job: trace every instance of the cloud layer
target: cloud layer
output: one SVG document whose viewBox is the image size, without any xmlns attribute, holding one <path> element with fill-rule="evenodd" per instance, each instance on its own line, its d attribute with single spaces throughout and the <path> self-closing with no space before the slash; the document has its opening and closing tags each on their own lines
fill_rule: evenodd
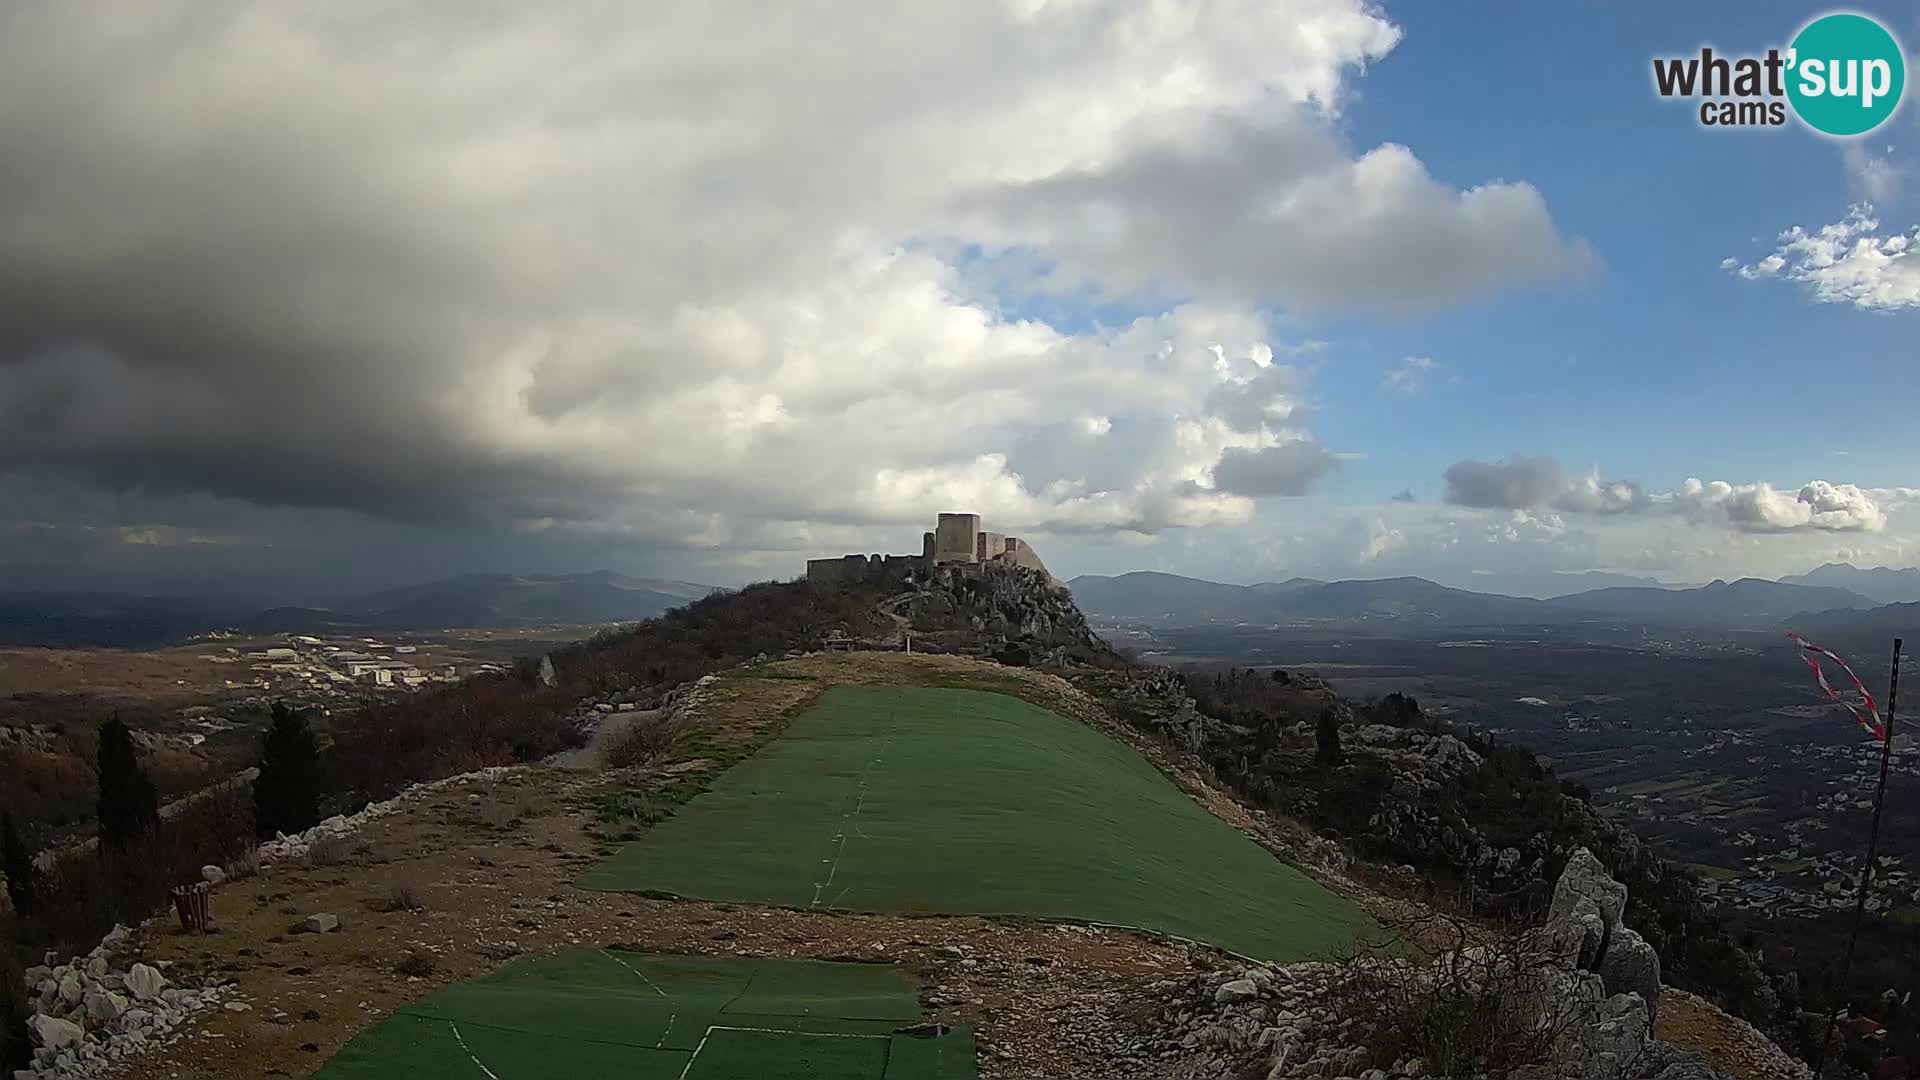
<svg viewBox="0 0 1920 1080">
<path fill-rule="evenodd" d="M 1568 272 L 1586 257 L 1523 181 L 1456 189 L 1436 180 L 1406 146 L 1348 147 L 1335 124 L 1350 79 L 1396 46 L 1400 31 L 1363 0 L 1229 0 L 1173 6 L 1139 0 L 1053 0 L 928 4 L 458 5 L 155 2 L 132 8 L 40 4 L 7 14 L 0 63 L 0 469 L 89 489 L 350 513 L 413 525 L 572 532 L 667 547 L 813 542 L 834 529 L 913 521 L 961 504 L 1009 527 L 1134 534 L 1247 522 L 1257 498 L 1305 493 L 1338 463 L 1305 427 L 1307 374 L 1284 366 L 1268 312 L 1293 309 L 1422 310 Z M 1017 314 L 1039 295 L 1122 297 L 1147 314 L 1116 326 L 1071 333 Z"/>
<path fill-rule="evenodd" d="M 1814 479 L 1795 491 L 1780 491 L 1767 483 L 1735 484 L 1689 478 L 1675 492 L 1647 493 L 1636 483 L 1601 479 L 1598 474 L 1570 475 L 1553 457 L 1516 455 L 1499 462 L 1463 461 L 1450 466 L 1444 473 L 1446 503 L 1481 509 L 1533 510 L 1544 509 L 1574 514 L 1607 515 L 1650 513 L 1682 514 L 1698 522 L 1717 524 L 1750 533 L 1881 531 L 1888 525 L 1884 501 L 1906 501 L 1906 489 L 1864 490 L 1857 486 Z"/>
</svg>

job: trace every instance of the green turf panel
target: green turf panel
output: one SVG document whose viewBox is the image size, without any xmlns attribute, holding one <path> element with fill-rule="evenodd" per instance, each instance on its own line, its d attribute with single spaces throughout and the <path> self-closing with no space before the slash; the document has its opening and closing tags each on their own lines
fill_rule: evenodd
<svg viewBox="0 0 1920 1080">
<path fill-rule="evenodd" d="M 970 690 L 839 687 L 793 721 L 783 736 L 721 776 L 707 793 L 585 873 L 585 887 L 618 891 L 658 890 L 701 899 L 855 911 L 1039 916 L 1139 926 L 1203 940 L 1266 959 L 1289 961 L 1325 954 L 1377 928 L 1360 910 L 1286 865 L 1195 803 L 1130 748 L 1087 727 L 1008 696 Z"/>
<path fill-rule="evenodd" d="M 817 1075 L 842 1080 L 880 1080 L 894 1031 L 917 1022 L 920 1013 L 913 985 L 892 966 L 730 957 L 674 957 L 579 947 L 549 956 L 517 958 L 488 976 L 441 989 L 402 1009 L 351 1041 L 315 1075 L 322 1080 L 371 1080 L 395 1076 L 485 1079 L 476 1059 L 502 1080 L 530 1080 L 553 1076 L 616 1076 L 639 1080 L 678 1080 L 713 1026 L 770 1029 L 774 1033 L 721 1046 L 709 1066 L 718 1075 L 790 1075 L 786 1071 L 757 1072 L 774 1049 Z M 880 1048 L 855 1054 L 837 1046 L 850 1041 Z M 828 1039 L 827 1035 L 866 1035 L 870 1039 Z"/>
<path fill-rule="evenodd" d="M 887 1065 L 883 1080 L 973 1080 L 976 1074 L 976 1053 L 973 1027 L 964 1025 L 949 1026 L 946 1034 L 929 1037 L 896 1035 L 890 1040 Z"/>
<path fill-rule="evenodd" d="M 397 1014 L 351 1039 L 315 1074 L 316 1080 L 385 1080 L 397 1076 L 419 1077 L 428 1080 L 459 1077 L 463 1080 L 484 1080 L 484 1076 L 472 1063 L 444 1021 Z"/>
<path fill-rule="evenodd" d="M 718 1029 L 711 1031 L 703 1047 L 695 1055 L 685 1080 L 768 1080 L 776 1077 L 785 1080 L 884 1080 L 890 1041 L 884 1037 L 825 1035 L 796 1035 L 782 1032 Z"/>
<path fill-rule="evenodd" d="M 452 986 L 402 1010 L 413 1015 L 456 1023 L 528 1031 L 567 1030 L 593 1031 L 604 1041 L 643 1047 L 663 1046 L 676 1009 L 668 999 L 650 994 L 646 998 L 590 990 L 574 992 L 472 983 Z M 691 1043 L 676 1043 L 686 1050 Z"/>
<path fill-rule="evenodd" d="M 502 1080 L 552 1080 L 556 1078 L 633 1078 L 637 1080 L 670 1080 L 679 1076 L 693 1056 L 689 1050 L 658 1049 L 558 1035 L 464 1025 L 458 1028 L 470 1059 L 465 1062 L 472 1072 L 450 1074 L 485 1079 L 473 1064 L 476 1059 Z M 388 1078 L 409 1074 L 389 1072 Z"/>
<path fill-rule="evenodd" d="M 756 970 L 747 988 L 724 1008 L 723 1016 L 737 1013 L 911 1021 L 922 1013 L 914 989 L 900 972 L 888 966 L 801 961 L 765 965 Z"/>
<path fill-rule="evenodd" d="M 865 1035 L 890 1037 L 902 1028 L 920 1023 L 919 1017 L 905 1021 L 894 1019 L 839 1018 L 821 1015 L 761 1014 L 729 1011 L 708 1016 L 703 1022 L 721 1026 L 774 1029 L 799 1033 Z"/>
</svg>

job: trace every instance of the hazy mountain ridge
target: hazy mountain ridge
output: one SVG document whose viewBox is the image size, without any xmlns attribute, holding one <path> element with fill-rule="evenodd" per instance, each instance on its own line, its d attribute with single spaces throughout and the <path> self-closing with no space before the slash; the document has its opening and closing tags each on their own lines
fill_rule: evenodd
<svg viewBox="0 0 1920 1080">
<path fill-rule="evenodd" d="M 1608 588 L 1574 594 L 1548 601 L 1554 605 L 1623 617 L 1699 623 L 1738 620 L 1780 620 L 1808 610 L 1865 609 L 1876 606 L 1872 600 L 1847 590 L 1827 587 L 1790 584 L 1754 578 L 1743 578 L 1730 583 L 1718 580 L 1694 589 Z"/>
<path fill-rule="evenodd" d="M 207 603 L 189 598 L 98 592 L 0 592 L 0 645 L 154 648 L 218 628 L 264 633 L 329 629 L 416 630 L 606 624 L 642 621 L 716 591 L 714 587 L 673 580 L 637 578 L 603 571 L 564 575 L 473 574 L 361 595 L 332 608 L 285 606 L 257 609 Z"/>
<path fill-rule="evenodd" d="M 1860 568 L 1848 563 L 1827 563 L 1805 574 L 1784 576 L 1778 580 L 1784 583 L 1845 588 L 1882 604 L 1896 604 L 1920 602 L 1920 568 L 1895 569 L 1884 566 Z"/>
<path fill-rule="evenodd" d="M 1151 572 L 1114 576 L 1082 576 L 1069 582 L 1082 609 L 1104 616 L 1167 622 L 1275 622 L 1293 619 L 1338 620 L 1394 619 L 1438 625 L 1568 625 L 1600 620 L 1657 622 L 1665 625 L 1746 628 L 1774 625 L 1806 611 L 1873 609 L 1872 600 L 1845 590 L 1750 579 L 1691 587 L 1609 587 L 1542 600 L 1457 589 L 1417 577 L 1320 582 L 1304 579 L 1240 586 Z"/>
</svg>

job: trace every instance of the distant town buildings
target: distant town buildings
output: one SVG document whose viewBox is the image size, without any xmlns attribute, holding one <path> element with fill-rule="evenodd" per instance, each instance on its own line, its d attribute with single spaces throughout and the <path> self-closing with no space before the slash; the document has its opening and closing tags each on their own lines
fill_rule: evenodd
<svg viewBox="0 0 1920 1080">
<path fill-rule="evenodd" d="M 222 663 L 247 663 L 256 678 L 249 683 L 227 679 L 228 687 L 252 686 L 278 692 L 303 691 L 323 695 L 352 693 L 360 689 L 402 690 L 419 688 L 433 683 L 453 682 L 476 672 L 499 671 L 499 666 L 427 662 L 416 645 L 389 645 L 372 638 L 329 641 L 310 635 L 291 635 L 285 638 L 289 645 L 253 649 L 243 653 L 231 647 L 205 658 Z"/>
</svg>

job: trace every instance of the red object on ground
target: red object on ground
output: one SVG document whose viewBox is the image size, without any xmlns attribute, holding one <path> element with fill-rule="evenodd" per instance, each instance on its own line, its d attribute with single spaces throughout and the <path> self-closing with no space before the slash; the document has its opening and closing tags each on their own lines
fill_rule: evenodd
<svg viewBox="0 0 1920 1080">
<path fill-rule="evenodd" d="M 183 930 L 195 933 L 206 933 L 210 927 L 209 886 L 203 882 L 190 886 L 175 887 L 171 892 Z"/>
</svg>

